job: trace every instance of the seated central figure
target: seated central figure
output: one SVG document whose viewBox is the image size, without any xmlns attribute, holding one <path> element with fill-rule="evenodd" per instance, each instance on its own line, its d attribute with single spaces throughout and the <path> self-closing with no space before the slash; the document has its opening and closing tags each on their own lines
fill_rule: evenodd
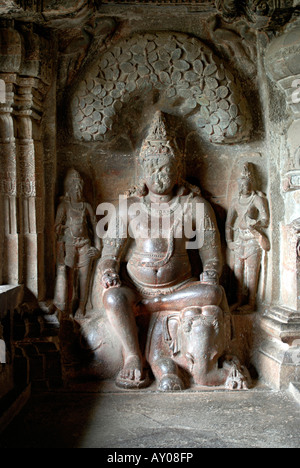
<svg viewBox="0 0 300 468">
<path fill-rule="evenodd" d="M 218 283 L 222 266 L 219 234 L 214 213 L 209 203 L 201 197 L 200 190 L 187 184 L 183 179 L 183 160 L 174 137 L 168 132 L 165 115 L 157 111 L 140 153 L 140 162 L 144 173 L 143 184 L 129 194 L 126 204 L 120 206 L 117 216 L 118 222 L 110 221 L 99 266 L 104 289 L 103 302 L 108 318 L 122 345 L 124 362 L 116 381 L 117 385 L 123 388 L 142 388 L 146 383 L 143 367 L 143 357 L 140 350 L 136 320 L 138 314 L 147 314 L 151 316 L 146 355 L 161 391 L 180 390 L 184 388 L 177 361 L 181 356 L 197 384 L 215 386 L 226 384 L 235 367 L 233 363 L 219 367 L 218 360 L 225 350 L 224 314 L 223 305 L 226 300 L 223 289 Z M 199 279 L 193 275 L 189 252 L 192 234 L 195 236 L 202 265 L 202 273 Z M 190 335 L 183 334 L 188 323 L 190 327 Z M 184 212 L 183 218 L 176 215 Z M 184 225 L 190 224 L 189 231 Z"/>
</svg>

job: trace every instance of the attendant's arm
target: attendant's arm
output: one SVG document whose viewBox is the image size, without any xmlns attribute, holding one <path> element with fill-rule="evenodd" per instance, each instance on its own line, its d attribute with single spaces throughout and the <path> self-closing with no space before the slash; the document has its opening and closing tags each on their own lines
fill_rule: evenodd
<svg viewBox="0 0 300 468">
<path fill-rule="evenodd" d="M 230 250 L 234 250 L 234 225 L 238 215 L 237 216 L 236 206 L 235 208 L 235 203 L 234 201 L 232 205 L 229 209 L 227 217 L 225 229 L 226 237 L 226 241 L 228 246 Z"/>
<path fill-rule="evenodd" d="M 259 214 L 259 216 L 257 221 L 254 227 L 261 228 L 266 228 L 269 226 L 270 218 L 268 203 L 267 199 L 262 195 L 261 196 L 257 195 L 256 200 L 256 206 L 258 210 Z"/>
<path fill-rule="evenodd" d="M 58 207 L 55 222 L 55 231 L 58 237 L 58 238 L 62 236 L 64 232 L 65 223 L 66 215 L 66 209 L 65 204 L 63 201 Z"/>
</svg>

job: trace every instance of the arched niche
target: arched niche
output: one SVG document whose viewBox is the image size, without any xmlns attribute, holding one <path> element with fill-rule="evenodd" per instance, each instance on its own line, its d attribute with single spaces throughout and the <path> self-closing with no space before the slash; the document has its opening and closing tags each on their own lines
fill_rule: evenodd
<svg viewBox="0 0 300 468">
<path fill-rule="evenodd" d="M 183 116 L 188 120 L 189 126 L 200 133 L 213 143 L 224 144 L 240 143 L 249 139 L 252 127 L 251 115 L 239 81 L 213 53 L 209 48 L 196 38 L 185 34 L 174 32 L 159 32 L 148 34 L 136 34 L 129 38 L 121 40 L 103 53 L 86 73 L 76 88 L 71 102 L 73 131 L 76 139 L 85 142 L 93 141 L 108 142 L 117 132 L 117 124 L 128 103 L 137 96 L 145 98 L 151 93 L 156 93 L 156 100 L 160 102 L 163 111 L 178 116 Z"/>
</svg>

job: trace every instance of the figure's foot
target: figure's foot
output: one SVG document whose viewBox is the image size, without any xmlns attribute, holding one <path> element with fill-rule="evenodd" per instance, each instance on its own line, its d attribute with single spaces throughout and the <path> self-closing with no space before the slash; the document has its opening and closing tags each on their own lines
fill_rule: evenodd
<svg viewBox="0 0 300 468">
<path fill-rule="evenodd" d="M 182 380 L 175 374 L 168 374 L 164 376 L 163 377 L 159 384 L 158 390 L 162 392 L 167 392 L 180 391 L 184 390 L 184 386 Z"/>
<path fill-rule="evenodd" d="M 131 380 L 133 381 L 137 381 L 141 380 L 142 369 L 141 368 L 141 361 L 139 357 L 140 356 L 130 355 L 125 361 L 124 368 L 120 371 L 119 376 L 123 379 Z"/>
<path fill-rule="evenodd" d="M 251 388 L 251 378 L 249 373 L 245 366 L 243 366 L 235 359 L 230 360 L 224 363 L 224 369 L 228 369 L 228 375 L 227 379 L 225 383 L 225 387 L 230 390 L 245 390 Z"/>
<path fill-rule="evenodd" d="M 125 361 L 124 368 L 120 371 L 116 380 L 116 385 L 121 388 L 130 389 L 137 389 L 145 387 L 148 383 L 147 379 L 142 379 L 142 365 L 140 357 L 135 355 L 130 355 Z"/>
</svg>

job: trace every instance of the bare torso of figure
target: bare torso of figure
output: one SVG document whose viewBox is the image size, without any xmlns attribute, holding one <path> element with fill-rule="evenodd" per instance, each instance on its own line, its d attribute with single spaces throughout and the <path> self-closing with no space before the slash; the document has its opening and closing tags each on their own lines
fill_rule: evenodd
<svg viewBox="0 0 300 468">
<path fill-rule="evenodd" d="M 128 274 L 135 283 L 150 287 L 169 287 L 182 282 L 192 277 L 191 266 L 187 250 L 185 244 L 185 239 L 173 239 L 161 238 L 159 239 L 140 239 L 136 240 L 136 245 L 128 262 L 127 267 Z M 166 263 L 167 257 L 171 248 L 173 253 Z M 170 245 L 172 242 L 173 246 Z"/>
<path fill-rule="evenodd" d="M 85 239 L 89 238 L 88 226 L 87 221 L 87 214 L 86 205 L 84 202 L 76 203 L 67 202 L 66 213 L 66 223 L 65 236 L 66 240 L 71 240 L 79 238 Z"/>
<path fill-rule="evenodd" d="M 238 227 L 240 231 L 244 231 L 249 229 L 249 225 L 248 218 L 257 220 L 259 216 L 259 211 L 256 205 L 257 200 L 256 193 L 252 192 L 249 196 L 244 198 L 240 197 L 239 198 L 236 203 L 236 209 L 238 220 Z"/>
<path fill-rule="evenodd" d="M 184 235 L 183 217 L 175 217 L 168 204 L 163 212 L 153 211 L 147 211 L 146 204 L 142 202 L 142 208 L 144 211 L 144 216 L 140 217 L 138 222 L 135 226 L 134 245 L 132 252 L 127 264 L 127 271 L 132 281 L 136 284 L 151 288 L 157 288 L 170 287 L 180 283 L 192 277 L 191 264 L 186 246 L 187 240 Z M 172 206 L 181 208 L 181 202 Z"/>
</svg>

